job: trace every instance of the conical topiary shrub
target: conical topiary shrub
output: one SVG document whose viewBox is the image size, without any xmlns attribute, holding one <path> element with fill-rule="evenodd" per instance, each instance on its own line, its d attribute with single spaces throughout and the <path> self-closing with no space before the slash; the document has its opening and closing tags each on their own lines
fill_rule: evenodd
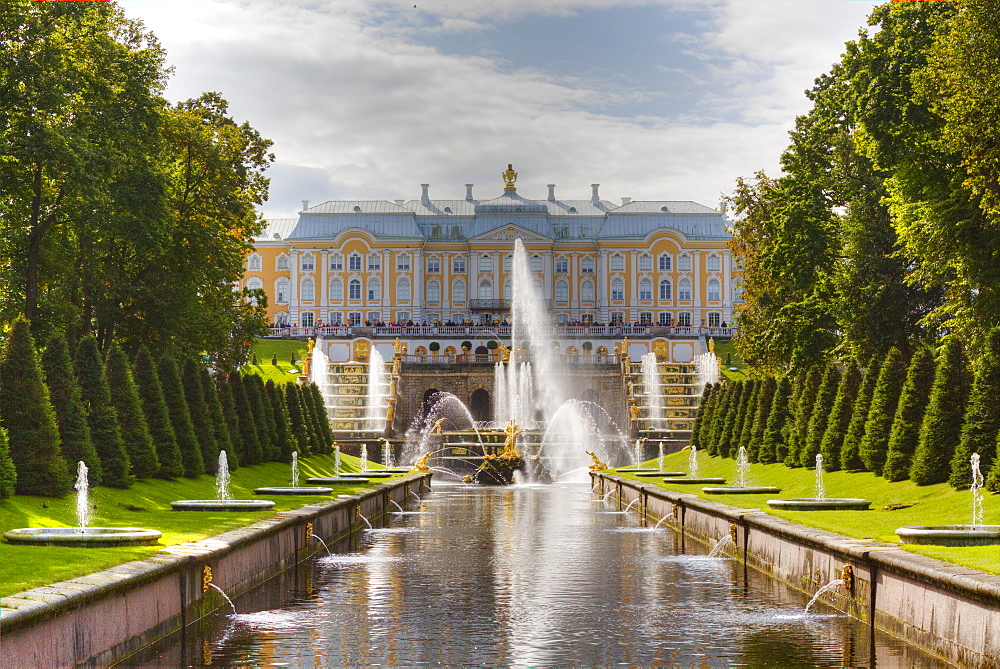
<svg viewBox="0 0 1000 669">
<path fill-rule="evenodd" d="M 700 449 L 705 448 L 702 444 L 700 434 L 703 429 L 709 430 L 711 421 L 711 408 L 713 401 L 713 395 L 715 388 L 715 384 L 709 382 L 705 387 L 701 396 L 698 410 L 695 421 L 693 425 L 690 440 L 690 445 Z"/>
<path fill-rule="evenodd" d="M 759 452 L 763 439 L 777 383 L 774 376 L 768 376 L 761 380 L 755 409 L 748 437 L 746 441 L 747 453 L 750 462 L 759 462 Z"/>
<path fill-rule="evenodd" d="M 304 414 L 300 388 L 297 384 L 286 384 L 284 388 L 286 405 L 290 420 L 290 424 L 298 446 L 300 456 L 311 454 L 312 439 L 308 422 Z"/>
<path fill-rule="evenodd" d="M 815 466 L 816 457 L 820 451 L 821 444 L 833 406 L 840 379 L 840 373 L 834 364 L 829 364 L 824 371 L 822 380 L 818 389 L 808 425 L 805 442 L 799 452 L 799 465 L 806 467 L 811 467 Z"/>
<path fill-rule="evenodd" d="M 273 415 L 265 405 L 263 396 L 264 386 L 261 377 L 254 375 L 244 375 L 242 379 L 247 400 L 250 407 L 254 420 L 261 452 L 261 462 L 278 460 L 278 451 L 275 441 Z"/>
<path fill-rule="evenodd" d="M 968 488 L 971 484 L 971 454 L 979 453 L 981 472 L 989 474 L 996 456 L 997 439 L 1000 434 L 1000 370 L 1000 328 L 994 328 L 989 335 L 985 349 L 976 364 L 973 382 L 962 423 L 959 444 L 950 466 L 949 484 L 958 489 Z"/>
<path fill-rule="evenodd" d="M 205 398 L 201 378 L 201 366 L 195 359 L 189 359 L 184 362 L 181 372 L 181 380 L 191 420 L 202 457 L 205 472 L 214 475 L 217 469 L 218 457 L 220 449 L 217 444 L 216 434 Z"/>
<path fill-rule="evenodd" d="M 969 378 L 964 348 L 961 340 L 954 336 L 947 339 L 941 351 L 936 369 L 929 402 L 920 427 L 919 439 L 909 472 L 910 477 L 917 485 L 926 485 L 948 481 L 950 466 L 956 449 L 956 437 L 960 436 L 962 420 L 965 412 L 969 388 Z"/>
<path fill-rule="evenodd" d="M 127 357 L 116 343 L 110 347 L 107 363 L 107 371 L 112 403 L 116 411 L 124 445 L 132 467 L 132 473 L 136 478 L 145 479 L 156 476 L 159 470 L 159 462 L 142 406 L 137 387 Z"/>
<path fill-rule="evenodd" d="M 740 447 L 748 447 L 754 419 L 755 418 L 759 395 L 762 384 L 762 380 L 758 379 L 751 379 L 749 396 L 743 403 L 741 410 L 739 419 L 738 432 L 735 433 L 735 442 L 732 446 L 731 451 L 731 456 L 735 458 L 737 455 Z"/>
<path fill-rule="evenodd" d="M 717 447 L 717 454 L 722 457 L 730 457 L 730 453 L 738 450 L 738 446 L 734 446 L 738 436 L 738 430 L 740 426 L 739 416 L 744 395 L 749 395 L 749 387 L 747 381 L 737 381 L 731 390 L 724 423 L 721 427 L 720 437 Z"/>
<path fill-rule="evenodd" d="M 226 450 L 231 470 L 245 462 L 241 441 L 241 435 L 239 429 L 239 421 L 237 416 L 230 386 L 227 378 L 208 379 L 203 375 L 203 385 L 206 389 L 206 397 L 213 397 L 207 388 L 210 384 L 214 393 L 215 402 L 209 402 L 213 412 L 213 421 L 221 416 L 222 422 L 218 424 L 219 428 L 215 433 L 221 450 Z M 213 406 L 216 402 L 218 406 L 218 410 Z"/>
<path fill-rule="evenodd" d="M 786 466 L 793 467 L 801 467 L 800 454 L 806 447 L 808 429 L 817 394 L 825 369 L 819 365 L 815 365 L 804 374 L 800 374 L 798 388 L 796 389 L 792 420 L 786 431 L 785 442 L 787 446 L 787 451 L 783 461 Z"/>
<path fill-rule="evenodd" d="M 820 452 L 823 456 L 824 468 L 828 471 L 835 471 L 840 469 L 841 453 L 856 397 L 857 391 L 862 378 L 861 371 L 856 363 L 851 362 L 841 376 L 834 401 L 823 437 L 820 446 Z"/>
<path fill-rule="evenodd" d="M 881 476 L 886 459 L 890 435 L 906 372 L 901 354 L 894 346 L 889 351 L 880 369 L 874 390 L 865 425 L 864 434 L 859 450 L 861 460 L 866 470 Z"/>
<path fill-rule="evenodd" d="M 711 455 L 715 456 L 719 455 L 719 448 L 723 435 L 723 428 L 727 420 L 734 390 L 736 383 L 723 381 L 718 386 L 712 412 L 711 430 L 707 437 L 706 451 Z"/>
<path fill-rule="evenodd" d="M 933 357 L 929 349 L 921 348 L 915 354 L 909 365 L 890 433 L 886 461 L 883 467 L 882 476 L 890 481 L 899 481 L 908 478 L 911 461 L 919 439 L 921 425 L 926 409 L 935 375 Z"/>
<path fill-rule="evenodd" d="M 853 405 L 850 420 L 841 450 L 840 463 L 840 468 L 849 471 L 862 471 L 865 467 L 860 455 L 860 445 L 864 436 L 866 422 L 882 360 L 874 358 L 867 367 L 858 390 L 857 396 Z"/>
<path fill-rule="evenodd" d="M 130 461 L 124 445 L 116 411 L 111 402 L 111 395 L 104 364 L 95 335 L 85 336 L 79 343 L 74 363 L 77 379 L 80 386 L 83 400 L 88 407 L 88 422 L 93 443 L 103 468 L 102 485 L 110 487 L 123 488 L 129 487 L 133 482 Z"/>
<path fill-rule="evenodd" d="M 298 450 L 297 442 L 292 430 L 283 391 L 270 379 L 265 385 L 265 392 L 268 396 L 275 425 L 276 443 L 278 454 L 278 460 L 282 462 L 290 462 L 292 453 Z"/>
<path fill-rule="evenodd" d="M 9 498 L 15 494 L 17 475 L 15 466 L 11 457 L 5 429 L 0 428 L 0 500 Z"/>
<path fill-rule="evenodd" d="M 134 374 L 148 428 L 157 456 L 159 466 L 155 477 L 170 480 L 183 475 L 184 471 L 181 455 L 165 401 L 162 387 L 156 367 L 146 347 L 141 347 L 136 357 L 134 368 Z"/>
<path fill-rule="evenodd" d="M 776 380 L 776 385 L 768 412 L 765 428 L 758 450 L 757 458 L 760 463 L 773 463 L 783 461 L 787 448 L 784 443 L 784 431 L 791 418 L 791 402 L 792 388 L 790 380 L 787 376 L 783 376 Z"/>
<path fill-rule="evenodd" d="M 314 410 L 320 443 L 320 448 L 319 453 L 326 453 L 330 452 L 334 439 L 333 431 L 329 421 L 324 400 L 321 392 L 319 388 L 315 383 L 308 384 L 308 390 L 312 398 Z"/>
<path fill-rule="evenodd" d="M 241 375 L 235 374 L 228 379 L 228 387 L 231 393 L 236 416 L 239 433 L 239 445 L 241 464 L 246 465 L 258 464 L 263 462 L 263 455 L 253 414 L 253 408 L 248 399 L 244 382 Z"/>
<path fill-rule="evenodd" d="M 89 482 L 93 485 L 99 485 L 103 475 L 103 469 L 91 439 L 86 408 L 84 404 L 73 366 L 73 361 L 65 335 L 61 332 L 56 332 L 50 339 L 41 359 L 50 398 L 59 431 L 63 456 L 67 464 L 67 471 L 71 473 L 76 471 L 77 463 L 82 461 L 87 464 L 89 471 Z"/>
<path fill-rule="evenodd" d="M 170 355 L 165 355 L 160 358 L 157 368 L 159 374 L 170 419 L 181 455 L 185 477 L 193 478 L 205 473 L 205 468 L 200 445 L 194 431 L 176 360 Z"/>
</svg>

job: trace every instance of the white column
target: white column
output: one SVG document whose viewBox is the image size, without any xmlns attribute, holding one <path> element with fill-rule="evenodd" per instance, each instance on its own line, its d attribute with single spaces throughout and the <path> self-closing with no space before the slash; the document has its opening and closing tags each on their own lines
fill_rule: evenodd
<svg viewBox="0 0 1000 669">
<path fill-rule="evenodd" d="M 631 287 L 630 294 L 631 292 L 630 304 L 633 317 L 629 319 L 630 322 L 638 319 L 638 282 L 637 263 L 638 251 L 630 250 L 629 266 L 626 271 Z"/>
<path fill-rule="evenodd" d="M 290 249 L 290 275 L 289 298 L 289 321 L 291 325 L 298 325 L 298 317 L 299 307 L 298 303 L 299 259 L 299 251 L 296 249 Z"/>
<path fill-rule="evenodd" d="M 574 320 L 579 320 L 580 300 L 580 262 L 579 253 L 575 252 L 569 254 L 569 272 L 570 290 L 572 291 L 571 306 L 575 312 L 575 316 Z"/>
<path fill-rule="evenodd" d="M 413 274 L 414 278 L 413 285 L 412 302 L 414 307 L 413 312 L 413 320 L 416 322 L 422 322 L 423 318 L 424 287 L 424 266 L 423 253 L 422 249 L 416 249 L 413 254 Z"/>
<path fill-rule="evenodd" d="M 319 302 L 320 308 L 324 308 L 329 305 L 329 301 L 328 288 L 329 290 L 328 271 L 329 264 L 328 257 L 329 250 L 323 250 L 320 254 L 320 260 L 321 266 L 318 270 L 317 274 L 321 283 L 319 292 L 320 298 Z M 319 318 L 317 319 L 326 322 L 326 318 Z"/>
<path fill-rule="evenodd" d="M 554 300 L 553 286 L 554 268 L 554 263 L 553 250 L 543 252 L 543 283 L 545 292 L 547 299 Z"/>
<path fill-rule="evenodd" d="M 493 287 L 493 299 L 509 299 L 509 296 L 501 294 L 503 283 L 501 278 L 503 273 L 503 263 L 505 254 L 501 252 L 493 252 L 493 275 L 492 279 Z"/>
<path fill-rule="evenodd" d="M 702 294 L 700 280 L 701 275 L 700 268 L 702 251 L 696 250 L 692 252 L 693 257 L 692 290 L 692 312 L 692 325 L 701 325 L 702 306 L 703 307 L 701 296 Z"/>
<path fill-rule="evenodd" d="M 395 296 L 390 300 L 389 295 L 390 287 L 389 282 L 392 275 L 390 262 L 392 261 L 390 250 L 384 250 L 382 264 L 382 285 L 381 300 L 382 320 L 387 323 L 392 322 L 392 318 L 388 308 L 395 304 Z M 394 286 L 392 288 L 394 292 Z"/>
<path fill-rule="evenodd" d="M 603 249 L 598 252 L 598 256 L 596 266 L 596 277 L 598 294 L 599 314 L 599 320 L 603 322 L 607 323 L 609 319 L 609 300 L 608 296 L 609 284 L 608 272 L 609 266 L 609 255 L 608 251 Z"/>
</svg>

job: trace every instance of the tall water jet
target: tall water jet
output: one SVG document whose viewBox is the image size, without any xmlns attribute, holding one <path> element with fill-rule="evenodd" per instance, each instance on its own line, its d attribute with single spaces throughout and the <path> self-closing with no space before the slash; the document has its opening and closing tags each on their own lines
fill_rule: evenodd
<svg viewBox="0 0 1000 669">
<path fill-rule="evenodd" d="M 692 444 L 690 447 L 689 462 L 688 460 L 689 470 L 689 475 L 693 477 L 698 476 L 699 469 L 699 465 L 697 457 L 697 446 Z"/>
<path fill-rule="evenodd" d="M 776 494 L 781 492 L 780 488 L 769 486 L 753 486 L 750 482 L 750 465 L 746 446 L 740 446 L 737 457 L 737 474 L 734 486 L 718 486 L 706 487 L 701 490 L 707 494 Z M 691 456 L 697 468 L 694 449 Z"/>
<path fill-rule="evenodd" d="M 664 444 L 662 440 L 659 443 L 657 465 L 658 469 L 662 471 L 664 468 Z"/>
<path fill-rule="evenodd" d="M 298 487 L 299 483 L 298 453 L 297 451 L 293 451 L 291 459 L 291 487 Z"/>
<path fill-rule="evenodd" d="M 334 443 L 334 476 L 339 478 L 341 471 L 341 455 L 340 446 Z"/>
<path fill-rule="evenodd" d="M 318 388 L 323 398 L 324 408 L 328 407 L 332 404 L 333 396 L 333 387 L 330 378 L 330 366 L 329 359 L 324 350 L 322 338 L 317 337 L 312 350 L 310 364 L 310 379 Z"/>
<path fill-rule="evenodd" d="M 385 428 L 390 382 L 381 353 L 373 347 L 370 353 L 367 380 L 366 408 L 364 419 L 365 431 L 383 432 Z"/>
<path fill-rule="evenodd" d="M 972 480 L 970 488 L 972 495 L 972 526 L 979 526 L 983 524 L 984 512 L 984 502 L 982 489 L 984 484 L 984 478 L 980 468 L 980 456 L 977 452 L 971 455 L 970 461 L 972 474 Z"/>
<path fill-rule="evenodd" d="M 815 476 L 815 499 L 826 499 L 826 494 L 824 480 L 823 457 L 820 453 L 816 455 L 815 467 L 816 471 Z"/>
<path fill-rule="evenodd" d="M 390 442 L 387 440 L 383 440 L 382 457 L 383 464 L 384 468 L 393 468 L 392 455 L 392 448 Z"/>
<path fill-rule="evenodd" d="M 641 357 L 641 375 L 643 383 L 643 392 L 646 397 L 650 421 L 653 430 L 662 428 L 663 410 L 663 399 L 656 353 L 648 352 Z"/>
<path fill-rule="evenodd" d="M 720 381 L 720 374 L 718 358 L 713 352 L 706 352 L 696 356 L 694 360 L 696 368 L 697 390 L 698 396 L 703 392 L 706 385 Z"/>
<path fill-rule="evenodd" d="M 230 491 L 230 475 L 226 450 L 221 450 L 218 458 L 216 478 L 216 489 L 217 499 L 224 502 L 232 499 Z"/>
<path fill-rule="evenodd" d="M 746 447 L 741 445 L 738 452 L 737 461 L 737 477 L 735 483 L 737 487 L 746 487 L 750 485 L 749 479 L 750 467 Z"/>
<path fill-rule="evenodd" d="M 90 525 L 91 517 L 91 508 L 89 502 L 89 492 L 88 469 L 84 461 L 79 461 L 77 469 L 78 474 L 74 487 L 77 492 L 76 505 L 77 526 L 81 533 Z"/>
<path fill-rule="evenodd" d="M 361 447 L 360 454 L 360 461 L 361 471 L 365 473 L 368 472 L 368 461 L 367 444 L 363 443 Z"/>
</svg>

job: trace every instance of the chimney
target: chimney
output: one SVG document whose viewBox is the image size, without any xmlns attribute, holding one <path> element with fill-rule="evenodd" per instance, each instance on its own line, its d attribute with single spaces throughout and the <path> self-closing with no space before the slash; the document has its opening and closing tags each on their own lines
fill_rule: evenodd
<svg viewBox="0 0 1000 669">
<path fill-rule="evenodd" d="M 631 201 L 631 197 L 623 197 L 622 196 L 621 201 L 622 206 L 624 206 L 630 203 Z"/>
<path fill-rule="evenodd" d="M 600 198 L 598 192 L 600 184 L 592 184 L 592 203 L 597 206 L 600 202 Z"/>
<path fill-rule="evenodd" d="M 548 201 L 555 201 L 555 184 L 548 184 Z"/>
<path fill-rule="evenodd" d="M 422 192 L 421 198 L 421 202 L 425 204 L 429 203 L 429 184 L 421 184 Z"/>
<path fill-rule="evenodd" d="M 302 200 L 302 209 L 303 211 L 308 209 L 310 205 L 310 201 L 308 200 Z"/>
<path fill-rule="evenodd" d="M 395 199 L 394 202 L 396 205 L 402 207 L 404 204 L 405 200 L 403 199 Z"/>
<path fill-rule="evenodd" d="M 466 195 L 465 199 L 468 201 L 473 201 L 473 184 L 465 184 L 466 190 Z"/>
</svg>

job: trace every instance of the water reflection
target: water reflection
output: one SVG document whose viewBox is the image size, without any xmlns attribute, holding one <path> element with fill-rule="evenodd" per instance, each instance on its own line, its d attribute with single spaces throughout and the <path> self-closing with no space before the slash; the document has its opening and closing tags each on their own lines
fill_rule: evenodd
<svg viewBox="0 0 1000 669">
<path fill-rule="evenodd" d="M 216 616 L 134 659 L 144 664 L 176 664 L 330 666 L 383 664 L 512 665 L 568 665 L 841 666 L 875 665 L 867 627 L 850 618 L 825 611 L 802 613 L 807 598 L 730 560 L 704 557 L 705 548 L 687 541 L 671 530 L 639 527 L 635 514 L 610 514 L 611 507 L 595 506 L 587 484 L 497 488 L 438 485 L 428 498 L 408 509 L 422 514 L 390 514 L 391 527 L 364 531 L 359 546 L 334 546 L 335 555 L 303 564 L 235 602 L 239 616 Z M 893 639 L 877 635 L 874 646 L 879 665 L 936 666 L 934 661 Z"/>
</svg>

